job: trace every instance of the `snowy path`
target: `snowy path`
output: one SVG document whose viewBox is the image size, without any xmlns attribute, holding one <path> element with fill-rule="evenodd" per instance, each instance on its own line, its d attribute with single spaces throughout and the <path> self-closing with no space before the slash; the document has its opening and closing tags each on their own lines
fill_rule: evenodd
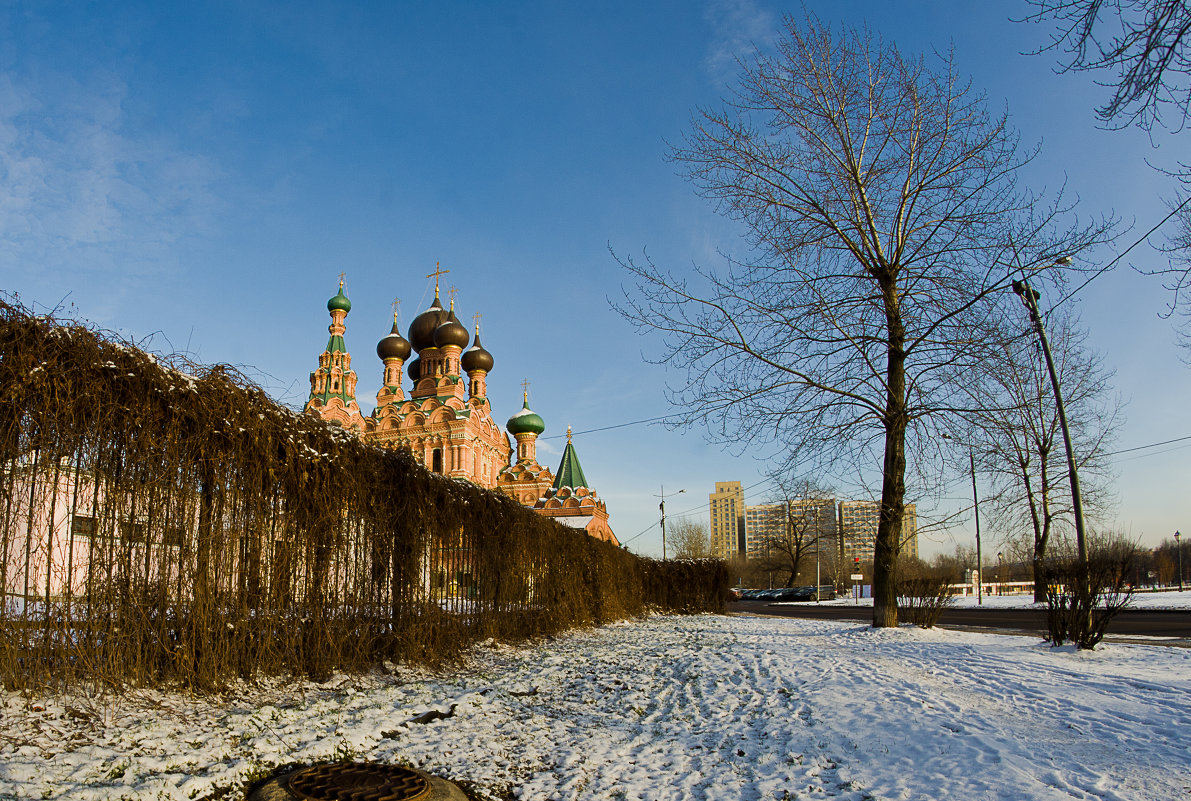
<svg viewBox="0 0 1191 801">
<path fill-rule="evenodd" d="M 199 798 L 237 783 L 253 767 L 341 756 L 407 762 L 484 787 L 507 787 L 524 799 L 733 799 L 815 798 L 870 799 L 1103 799 L 1107 801 L 1191 798 L 1191 650 L 1110 644 L 1090 654 L 1044 647 L 1034 638 L 908 628 L 878 631 L 854 623 L 762 618 L 701 616 L 652 618 L 568 635 L 530 648 L 482 647 L 468 668 L 441 676 L 369 677 L 255 690 L 223 705 L 146 692 L 103 708 L 77 700 L 0 695 L 0 798 Z M 434 708 L 450 716 L 427 724 L 411 723 L 413 717 Z"/>
</svg>

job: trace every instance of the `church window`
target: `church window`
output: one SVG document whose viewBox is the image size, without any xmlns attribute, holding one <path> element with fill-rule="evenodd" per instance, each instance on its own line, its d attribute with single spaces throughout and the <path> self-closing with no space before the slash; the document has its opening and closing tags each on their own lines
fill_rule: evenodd
<svg viewBox="0 0 1191 801">
<path fill-rule="evenodd" d="M 433 450 L 432 459 L 432 471 L 439 474 L 443 473 L 443 455 L 441 447 Z"/>
</svg>

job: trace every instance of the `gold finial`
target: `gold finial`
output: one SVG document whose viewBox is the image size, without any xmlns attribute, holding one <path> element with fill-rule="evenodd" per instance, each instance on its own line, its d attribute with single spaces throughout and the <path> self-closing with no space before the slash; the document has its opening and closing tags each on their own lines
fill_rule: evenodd
<svg viewBox="0 0 1191 801">
<path fill-rule="evenodd" d="M 426 276 L 427 278 L 434 277 L 436 282 L 435 287 L 435 297 L 439 297 L 439 277 L 450 272 L 450 270 L 442 270 L 439 262 L 436 262 L 436 270 Z"/>
<path fill-rule="evenodd" d="M 393 311 L 393 318 L 395 324 L 398 319 L 398 315 L 401 299 L 395 298 L 392 303 Z"/>
<path fill-rule="evenodd" d="M 344 285 L 345 276 L 345 272 L 341 272 L 339 275 L 339 286 L 341 290 Z"/>
<path fill-rule="evenodd" d="M 473 316 L 473 319 L 476 333 L 477 337 L 479 334 L 480 322 L 482 315 L 477 311 Z"/>
<path fill-rule="evenodd" d="M 571 441 L 572 435 L 572 429 L 570 425 L 568 425 L 567 430 L 567 435 L 568 443 L 572 442 Z"/>
<path fill-rule="evenodd" d="M 523 389 L 523 395 L 524 401 L 527 405 L 528 399 L 528 389 L 531 384 L 526 378 L 522 383 Z"/>
<path fill-rule="evenodd" d="M 458 292 L 457 287 L 451 286 L 448 290 L 448 294 L 450 301 L 449 309 L 453 312 L 455 300 Z"/>
</svg>

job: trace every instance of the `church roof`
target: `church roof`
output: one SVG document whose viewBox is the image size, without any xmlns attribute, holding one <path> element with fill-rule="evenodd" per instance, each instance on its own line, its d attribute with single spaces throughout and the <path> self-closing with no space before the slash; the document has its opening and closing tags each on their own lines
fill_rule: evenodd
<svg viewBox="0 0 1191 801">
<path fill-rule="evenodd" d="M 564 450 L 562 458 L 552 487 L 556 490 L 566 487 L 576 488 L 581 487 L 588 487 L 588 485 L 574 448 L 570 440 L 568 430 L 568 441 Z"/>
<path fill-rule="evenodd" d="M 552 519 L 561 524 L 574 528 L 584 530 L 595 517 L 591 515 L 586 516 L 577 516 L 555 517 Z"/>
</svg>

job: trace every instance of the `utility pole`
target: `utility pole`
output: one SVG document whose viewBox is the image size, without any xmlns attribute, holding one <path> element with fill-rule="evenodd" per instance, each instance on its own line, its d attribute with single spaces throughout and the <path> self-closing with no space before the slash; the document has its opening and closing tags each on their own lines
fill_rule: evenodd
<svg viewBox="0 0 1191 801">
<path fill-rule="evenodd" d="M 1052 355 L 1037 305 L 1040 294 L 1024 281 L 1016 281 L 1012 283 L 1013 290 L 1022 300 L 1027 309 L 1041 344 L 1053 390 L 1067 457 L 1075 523 L 1080 574 L 1084 593 L 1088 593 L 1088 563 L 1084 519 L 1081 495 L 1074 453 L 1059 382 Z M 1071 262 L 1070 257 L 1062 257 L 1055 264 L 1065 265 Z"/>
<path fill-rule="evenodd" d="M 660 497 L 661 501 L 659 505 L 659 509 L 661 514 L 660 521 L 662 535 L 663 555 L 663 561 L 667 560 L 666 539 L 666 521 L 665 508 L 664 504 L 666 495 L 664 491 L 664 485 L 661 485 L 661 495 L 654 497 Z M 685 493 L 686 489 L 682 489 L 675 493 L 670 494 L 675 495 Z"/>
<path fill-rule="evenodd" d="M 982 605 L 982 588 L 983 584 L 982 567 L 982 552 L 977 487 L 973 448 L 969 446 L 972 485 L 974 504 L 973 508 L 975 521 L 977 565 L 977 575 L 978 605 Z"/>
<path fill-rule="evenodd" d="M 975 524 L 975 537 L 977 562 L 975 579 L 978 601 L 978 605 L 982 605 L 983 587 L 982 558 L 982 550 L 979 511 L 979 504 L 974 457 L 974 448 L 969 442 L 969 452 L 970 468 L 973 498 L 973 508 Z M 944 439 L 957 439 L 949 434 L 943 432 L 940 436 Z"/>
</svg>

